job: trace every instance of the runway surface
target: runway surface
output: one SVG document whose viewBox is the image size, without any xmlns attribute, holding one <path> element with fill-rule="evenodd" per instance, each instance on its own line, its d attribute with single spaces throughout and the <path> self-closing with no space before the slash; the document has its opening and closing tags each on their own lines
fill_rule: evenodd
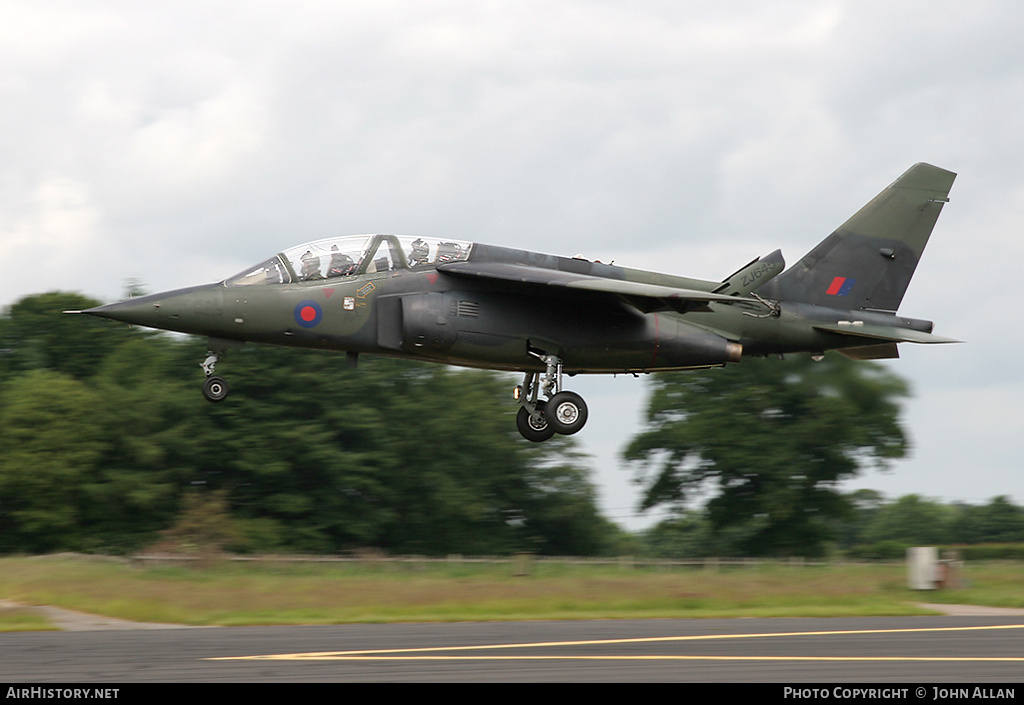
<svg viewBox="0 0 1024 705">
<path fill-rule="evenodd" d="M 809 683 L 838 682 L 901 682 L 916 687 L 936 683 L 1020 683 L 1024 674 L 1024 617 L 944 617 L 569 621 L 220 628 L 177 628 L 0 634 L 0 684 L 188 682 L 558 682 L 637 682 L 670 681 Z"/>
</svg>

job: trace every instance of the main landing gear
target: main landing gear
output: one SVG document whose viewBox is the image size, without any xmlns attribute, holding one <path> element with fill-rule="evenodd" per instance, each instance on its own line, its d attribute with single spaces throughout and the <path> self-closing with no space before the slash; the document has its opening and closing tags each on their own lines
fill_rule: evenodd
<svg viewBox="0 0 1024 705">
<path fill-rule="evenodd" d="M 203 395 L 208 401 L 216 403 L 222 401 L 229 395 L 230 389 L 228 384 L 222 377 L 213 375 L 216 363 L 219 359 L 219 353 L 212 351 L 208 351 L 208 356 L 201 365 L 204 371 L 206 378 L 202 388 Z"/>
<path fill-rule="evenodd" d="M 515 396 L 520 405 L 516 421 L 518 430 L 523 437 L 533 442 L 542 442 L 551 438 L 554 434 L 571 435 L 582 429 L 589 417 L 585 401 L 578 394 L 562 390 L 562 362 L 557 356 L 544 355 L 530 351 L 545 364 L 546 370 L 542 378 L 540 373 L 526 372 L 523 383 L 515 388 Z M 549 398 L 545 400 L 538 399 L 542 389 Z"/>
</svg>

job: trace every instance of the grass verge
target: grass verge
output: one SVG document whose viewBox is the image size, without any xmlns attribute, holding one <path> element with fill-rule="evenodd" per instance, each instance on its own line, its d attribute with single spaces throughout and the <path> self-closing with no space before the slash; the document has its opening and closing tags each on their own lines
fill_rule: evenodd
<svg viewBox="0 0 1024 705">
<path fill-rule="evenodd" d="M 0 610 L 0 632 L 29 631 L 51 631 L 55 629 L 45 617 L 34 613 L 30 610 L 22 608 L 6 608 Z"/>
<path fill-rule="evenodd" d="M 447 565 L 407 567 L 389 565 L 337 564 L 212 563 L 203 567 L 134 567 L 127 563 L 93 557 L 0 558 L 0 597 L 22 604 L 56 606 L 135 621 L 207 625 L 331 624 L 364 622 L 715 617 L 882 616 L 925 614 L 911 603 L 918 600 L 1024 607 L 1024 564 L 971 564 L 966 571 L 969 589 L 921 594 L 907 589 L 905 567 L 897 564 L 815 566 L 764 565 L 740 568 L 659 570 L 636 568 L 537 564 L 527 577 L 512 577 L 507 567 Z M 23 622 L 25 629 L 38 628 Z"/>
</svg>

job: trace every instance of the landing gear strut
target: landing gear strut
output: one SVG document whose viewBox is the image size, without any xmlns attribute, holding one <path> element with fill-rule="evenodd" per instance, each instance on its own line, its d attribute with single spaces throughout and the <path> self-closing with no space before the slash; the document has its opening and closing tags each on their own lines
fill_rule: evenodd
<svg viewBox="0 0 1024 705">
<path fill-rule="evenodd" d="M 212 351 L 208 351 L 208 356 L 201 365 L 207 378 L 204 383 L 202 389 L 203 394 L 206 399 L 211 402 L 219 402 L 224 400 L 228 395 L 230 391 L 229 385 L 222 377 L 214 375 L 215 366 L 219 358 L 219 353 Z"/>
<path fill-rule="evenodd" d="M 523 437 L 534 442 L 546 441 L 555 434 L 570 435 L 580 431 L 587 421 L 588 413 L 586 403 L 578 394 L 562 390 L 562 362 L 557 356 L 538 353 L 530 349 L 529 353 L 544 362 L 546 370 L 542 378 L 540 373 L 527 372 L 521 385 L 516 388 L 515 395 L 520 405 L 517 415 L 517 428 Z M 546 401 L 538 399 L 541 389 L 549 397 Z"/>
</svg>

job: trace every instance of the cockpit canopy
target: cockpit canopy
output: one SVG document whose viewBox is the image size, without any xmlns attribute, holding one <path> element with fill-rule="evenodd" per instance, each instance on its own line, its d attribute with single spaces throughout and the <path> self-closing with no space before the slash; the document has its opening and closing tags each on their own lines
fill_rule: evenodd
<svg viewBox="0 0 1024 705">
<path fill-rule="evenodd" d="M 324 280 L 333 278 L 408 269 L 421 269 L 468 258 L 471 244 L 466 242 L 409 236 L 381 235 L 362 235 L 324 239 L 291 248 L 259 264 L 225 280 L 225 286 L 267 285 Z"/>
</svg>

